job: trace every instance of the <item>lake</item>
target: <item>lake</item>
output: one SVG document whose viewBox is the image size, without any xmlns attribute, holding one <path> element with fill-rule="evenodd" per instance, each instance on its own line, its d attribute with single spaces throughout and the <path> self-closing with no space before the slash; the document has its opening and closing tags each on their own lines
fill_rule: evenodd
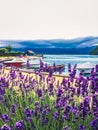
<svg viewBox="0 0 98 130">
<path fill-rule="evenodd" d="M 53 63 L 60 64 L 64 64 L 65 66 L 65 73 L 68 74 L 67 67 L 68 67 L 68 63 L 69 63 L 73 66 L 72 67 L 76 64 L 88 62 L 90 62 L 94 64 L 98 64 L 98 55 L 44 55 L 44 59 L 42 59 L 46 62 L 53 64 Z M 79 73 L 77 70 L 77 75 Z"/>
</svg>

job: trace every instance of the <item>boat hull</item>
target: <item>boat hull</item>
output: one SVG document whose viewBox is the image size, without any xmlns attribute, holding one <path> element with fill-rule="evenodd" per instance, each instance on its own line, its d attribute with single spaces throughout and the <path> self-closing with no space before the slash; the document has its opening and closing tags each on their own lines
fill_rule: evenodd
<svg viewBox="0 0 98 130">
<path fill-rule="evenodd" d="M 45 72 L 49 72 L 51 68 L 54 72 L 58 72 L 65 69 L 65 65 L 61 64 L 61 65 L 49 66 L 48 65 L 46 69 L 45 67 Z"/>
<path fill-rule="evenodd" d="M 84 71 L 84 74 L 90 74 L 91 73 L 91 69 L 95 67 L 95 64 L 89 63 L 91 62 L 87 62 L 85 63 L 79 64 L 78 63 L 77 68 L 80 72 Z"/>
<path fill-rule="evenodd" d="M 23 62 L 11 62 L 9 63 L 5 63 L 3 64 L 7 66 L 5 67 L 11 67 L 11 66 L 19 68 L 23 67 L 22 66 Z"/>
<path fill-rule="evenodd" d="M 30 64 L 30 67 L 28 68 L 26 64 L 22 64 L 22 68 L 32 69 L 39 69 L 40 67 L 40 65 L 38 64 Z"/>
<path fill-rule="evenodd" d="M 84 71 L 84 74 L 90 74 L 91 70 L 91 68 L 81 69 L 82 68 L 77 68 L 80 72 Z"/>
</svg>

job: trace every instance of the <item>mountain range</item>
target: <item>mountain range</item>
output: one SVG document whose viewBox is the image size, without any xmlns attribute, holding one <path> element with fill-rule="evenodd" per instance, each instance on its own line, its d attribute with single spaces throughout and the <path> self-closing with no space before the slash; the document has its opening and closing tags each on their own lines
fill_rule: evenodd
<svg viewBox="0 0 98 130">
<path fill-rule="evenodd" d="M 60 39 L 44 40 L 0 40 L 0 47 L 5 47 L 7 45 L 11 45 L 15 51 L 25 51 L 29 49 L 35 51 L 35 53 L 52 54 L 89 54 L 97 45 L 98 47 L 98 37 L 88 36 L 90 37 L 86 37 L 71 39 Z"/>
</svg>

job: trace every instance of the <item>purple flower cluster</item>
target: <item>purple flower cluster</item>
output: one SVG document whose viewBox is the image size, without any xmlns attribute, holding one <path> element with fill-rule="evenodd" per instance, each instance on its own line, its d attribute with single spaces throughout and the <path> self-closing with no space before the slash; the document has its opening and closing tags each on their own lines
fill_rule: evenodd
<svg viewBox="0 0 98 130">
<path fill-rule="evenodd" d="M 16 122 L 15 126 L 16 130 L 23 130 L 24 126 L 23 125 L 23 121 L 20 121 Z"/>
<path fill-rule="evenodd" d="M 5 115 L 1 115 L 3 116 L 1 117 L 4 122 L 9 122 L 10 120 L 9 116 L 7 115 L 9 114 L 3 114 Z"/>
<path fill-rule="evenodd" d="M 5 124 L 1 127 L 1 130 L 11 130 L 11 128 Z"/>
<path fill-rule="evenodd" d="M 52 66 L 53 67 L 49 66 L 46 62 L 45 64 L 41 59 L 40 62 L 40 71 L 45 72 L 49 72 L 49 75 L 52 76 L 53 72 L 59 72 L 60 75 L 63 71 L 64 73 L 65 67 L 64 66 L 60 67 L 58 67 L 54 62 Z"/>
</svg>

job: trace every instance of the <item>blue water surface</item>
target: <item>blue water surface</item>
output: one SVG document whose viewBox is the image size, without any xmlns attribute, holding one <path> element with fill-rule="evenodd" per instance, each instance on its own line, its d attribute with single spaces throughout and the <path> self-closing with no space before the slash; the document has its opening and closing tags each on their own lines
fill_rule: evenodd
<svg viewBox="0 0 98 130">
<path fill-rule="evenodd" d="M 72 66 L 72 67 L 76 64 L 85 63 L 86 62 L 90 62 L 94 64 L 98 64 L 98 55 L 44 55 L 44 59 L 42 59 L 46 62 L 53 64 L 54 63 L 58 65 L 59 64 L 64 64 L 65 66 L 65 71 L 64 74 L 65 72 L 68 76 L 68 64 L 69 62 Z M 80 73 L 78 71 L 77 69 L 77 73 Z"/>
</svg>

